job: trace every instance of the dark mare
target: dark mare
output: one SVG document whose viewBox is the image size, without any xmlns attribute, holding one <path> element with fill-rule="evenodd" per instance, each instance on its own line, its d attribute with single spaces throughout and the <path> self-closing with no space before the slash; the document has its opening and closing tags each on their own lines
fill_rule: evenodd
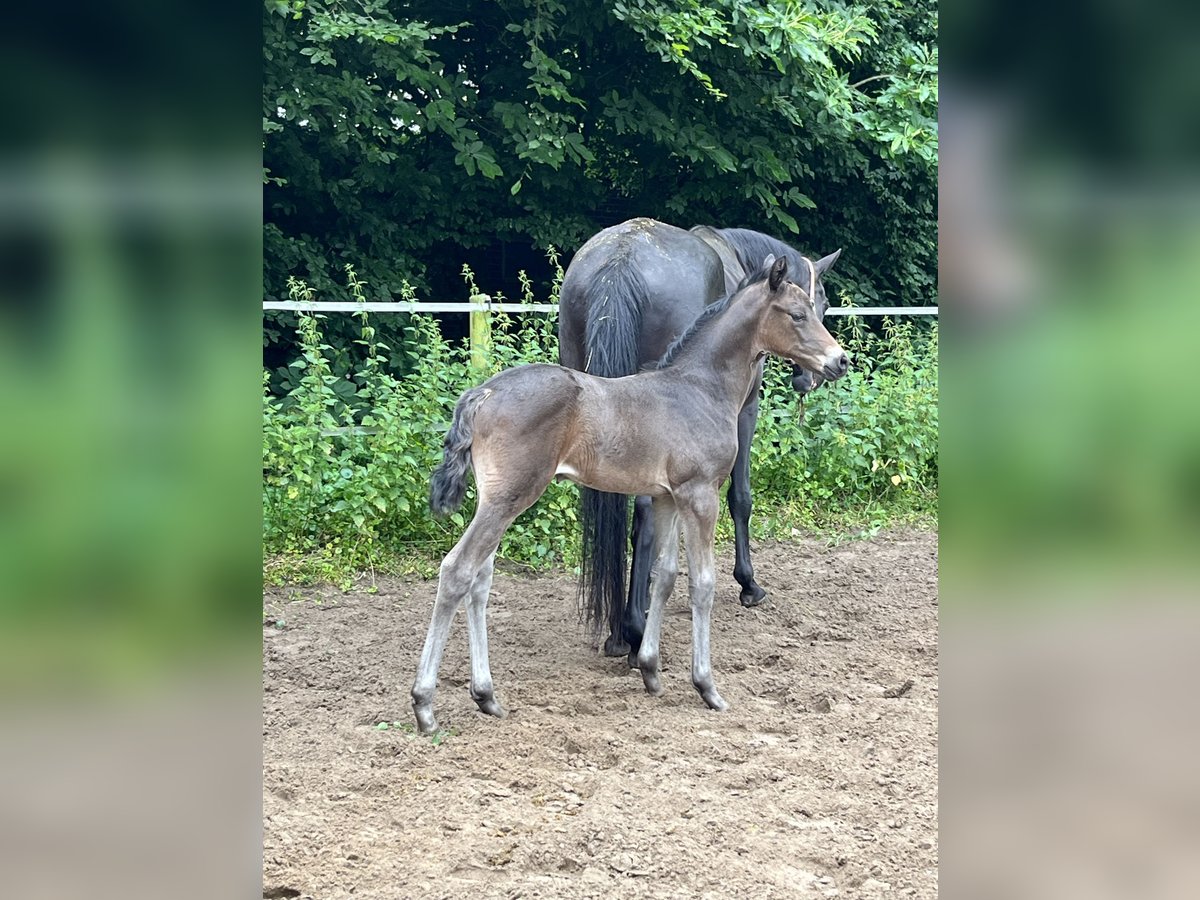
<svg viewBox="0 0 1200 900">
<path fill-rule="evenodd" d="M 592 237 L 574 256 L 561 286 L 559 309 L 560 362 L 565 366 L 605 377 L 630 375 L 659 359 L 667 348 L 708 306 L 729 293 L 769 254 L 788 260 L 789 278 L 812 297 L 818 318 L 822 318 L 828 305 L 821 278 L 839 257 L 840 250 L 813 262 L 769 235 L 745 229 L 717 229 L 700 225 L 688 231 L 648 218 L 637 218 L 607 229 Z M 654 539 L 650 497 L 638 496 L 634 507 L 632 568 L 627 598 L 625 590 L 628 497 L 583 489 L 581 511 L 584 536 L 582 586 L 589 621 L 607 623 L 606 655 L 635 657 L 645 623 L 650 575 L 650 552 Z M 738 448 L 727 499 L 735 529 L 735 576 L 741 587 L 740 601 L 745 607 L 757 606 L 766 593 L 755 581 L 749 546 L 750 488 L 750 448 L 759 412 L 759 378 L 751 385 L 738 420 Z M 822 382 L 821 373 L 794 364 L 792 385 L 802 397 Z"/>
<path fill-rule="evenodd" d="M 654 497 L 655 534 L 650 609 L 636 661 L 648 693 L 661 694 L 659 640 L 664 608 L 677 576 L 680 527 L 687 551 L 692 621 L 692 682 L 708 706 L 719 711 L 727 706 L 715 687 L 710 661 L 709 632 L 715 585 L 713 547 L 719 488 L 728 476 L 738 453 L 738 418 L 747 396 L 759 379 L 762 356 L 773 353 L 834 380 L 848 371 L 847 356 L 823 325 L 808 294 L 787 280 L 788 259 L 767 257 L 761 270 L 727 300 L 709 307 L 668 350 L 655 369 L 624 378 L 603 378 L 560 366 L 537 364 L 509 369 L 461 395 L 444 446 L 444 458 L 431 477 L 430 510 L 442 516 L 462 504 L 471 467 L 477 486 L 476 515 L 442 563 L 435 605 L 411 695 L 419 728 L 427 733 L 437 730 L 433 707 L 439 665 L 456 609 L 466 601 L 471 668 L 470 694 L 482 711 L 498 717 L 506 713 L 495 697 L 487 650 L 486 610 L 497 547 L 507 527 L 559 477 L 597 490 Z"/>
</svg>

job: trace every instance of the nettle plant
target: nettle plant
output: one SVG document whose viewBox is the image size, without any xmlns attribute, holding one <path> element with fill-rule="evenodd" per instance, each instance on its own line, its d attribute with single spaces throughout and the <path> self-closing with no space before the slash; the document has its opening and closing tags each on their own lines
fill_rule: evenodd
<svg viewBox="0 0 1200 900">
<path fill-rule="evenodd" d="M 838 338 L 854 360 L 852 371 L 835 385 L 824 387 L 805 397 L 802 408 L 788 384 L 788 373 L 781 367 L 769 367 L 758 428 L 752 452 L 752 478 L 756 491 L 781 503 L 802 500 L 827 513 L 845 505 L 912 502 L 936 496 L 938 435 L 937 325 L 923 333 L 909 323 L 884 318 L 879 337 L 866 330 L 860 317 L 846 316 Z"/>
<path fill-rule="evenodd" d="M 448 549 L 471 516 L 473 499 L 445 522 L 434 521 L 427 511 L 428 475 L 440 460 L 444 434 L 460 392 L 511 365 L 558 360 L 554 316 L 493 314 L 491 340 L 482 370 L 471 368 L 469 347 L 446 341 L 433 317 L 412 315 L 403 328 L 403 346 L 395 350 L 379 341 L 367 312 L 356 313 L 363 363 L 346 377 L 333 374 L 329 359 L 334 349 L 322 339 L 323 314 L 298 313 L 297 340 L 301 355 L 291 364 L 300 374 L 296 387 L 279 400 L 269 393 L 269 373 L 264 372 L 264 541 L 267 554 L 316 555 L 329 559 L 334 570 L 368 567 L 391 553 L 411 553 L 432 558 Z M 500 552 L 507 558 L 528 563 L 573 562 L 576 513 L 574 486 L 558 484 L 512 527 Z M 405 353 L 407 375 L 396 379 L 386 367 L 392 352 Z M 294 279 L 289 286 L 294 299 L 314 299 L 308 286 Z M 364 299 L 362 283 L 348 266 L 349 288 L 358 299 Z M 532 285 L 524 278 L 525 302 L 533 302 Z M 467 269 L 468 286 L 474 290 L 473 276 Z"/>
<path fill-rule="evenodd" d="M 446 521 L 434 521 L 427 508 L 429 475 L 441 458 L 442 441 L 460 392 L 513 365 L 557 361 L 557 320 L 552 313 L 491 313 L 491 338 L 474 359 L 467 344 L 446 341 L 433 317 L 405 316 L 396 348 L 381 342 L 367 312 L 355 313 L 359 365 L 346 375 L 335 374 L 330 362 L 336 351 L 324 340 L 326 317 L 316 313 L 298 313 L 295 387 L 283 398 L 273 397 L 265 370 L 263 387 L 264 547 L 269 557 L 323 561 L 317 566 L 282 567 L 291 577 L 341 577 L 400 556 L 433 564 L 453 544 L 473 514 L 473 497 Z M 860 318 L 848 317 L 834 323 L 855 363 L 850 375 L 809 395 L 802 405 L 790 385 L 787 367 L 769 365 L 752 457 L 756 533 L 762 537 L 788 537 L 797 515 L 776 512 L 802 510 L 802 522 L 835 522 L 855 509 L 932 507 L 937 491 L 937 326 L 923 333 L 907 322 L 884 321 L 877 336 L 865 329 Z M 577 489 L 571 482 L 556 483 L 507 532 L 499 554 L 507 560 L 537 566 L 578 562 Z M 365 299 L 365 285 L 347 265 L 347 288 L 356 299 Z M 309 286 L 293 278 L 288 288 L 295 299 L 314 299 Z M 480 295 L 472 272 L 464 266 L 463 276 L 471 296 Z M 534 302 L 533 285 L 522 275 L 522 302 Z M 394 375 L 393 354 L 403 354 L 403 376 Z M 560 269 L 551 298 L 556 299 Z"/>
</svg>

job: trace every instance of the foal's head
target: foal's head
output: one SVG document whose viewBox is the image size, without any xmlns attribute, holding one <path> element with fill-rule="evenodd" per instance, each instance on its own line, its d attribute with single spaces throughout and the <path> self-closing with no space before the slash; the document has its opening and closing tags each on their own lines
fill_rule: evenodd
<svg viewBox="0 0 1200 900">
<path fill-rule="evenodd" d="M 823 319 L 829 305 L 822 277 L 832 266 L 840 255 L 840 249 L 814 262 L 797 254 L 798 259 L 792 258 L 789 263 L 790 276 L 800 285 L 808 284 L 806 291 L 810 296 L 818 318 Z M 821 385 L 824 379 L 821 375 L 800 367 L 793 367 L 792 388 L 802 397 L 806 395 Z"/>
<path fill-rule="evenodd" d="M 787 280 L 788 264 L 786 257 L 775 259 L 769 256 L 764 264 L 767 274 L 765 281 L 761 281 L 752 289 L 764 291 L 767 308 L 759 326 L 759 334 L 765 349 L 813 372 L 819 372 L 825 380 L 833 381 L 845 375 L 849 368 L 849 359 L 841 347 L 825 328 L 820 315 L 808 293 Z"/>
</svg>

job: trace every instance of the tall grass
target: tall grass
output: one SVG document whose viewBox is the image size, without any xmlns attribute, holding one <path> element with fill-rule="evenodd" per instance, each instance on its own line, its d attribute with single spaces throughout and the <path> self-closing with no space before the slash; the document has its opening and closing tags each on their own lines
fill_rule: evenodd
<svg viewBox="0 0 1200 900">
<path fill-rule="evenodd" d="M 298 315 L 298 384 L 283 398 L 271 396 L 267 372 L 263 384 L 264 548 L 272 581 L 319 578 L 345 580 L 358 570 L 406 565 L 429 570 L 458 537 L 472 511 L 472 493 L 463 509 L 442 522 L 432 519 L 427 510 L 428 478 L 440 458 L 441 444 L 454 404 L 463 390 L 512 365 L 557 361 L 557 317 L 543 314 L 492 315 L 492 343 L 482 370 L 471 369 L 468 346 L 444 340 L 433 318 L 409 316 L 398 348 L 379 343 L 367 313 L 356 313 L 363 363 L 347 376 L 334 375 L 330 363 L 333 349 L 323 341 L 322 314 Z M 838 383 L 819 388 L 801 404 L 789 384 L 787 367 L 769 364 L 752 458 L 756 537 L 790 537 L 797 527 L 837 527 L 853 523 L 876 524 L 934 508 L 937 484 L 937 328 L 920 333 L 907 323 L 885 322 L 877 338 L 848 316 L 839 337 L 855 359 L 855 369 Z M 578 562 L 577 488 L 559 482 L 509 529 L 499 550 L 502 558 L 535 566 Z M 404 378 L 393 377 L 384 365 L 392 353 L 407 354 Z M 363 286 L 348 267 L 350 289 L 362 298 Z M 312 297 L 304 283 L 292 281 L 293 296 Z M 523 278 L 523 301 L 533 302 L 533 287 Z M 470 291 L 477 292 L 471 272 L 463 267 Z"/>
</svg>

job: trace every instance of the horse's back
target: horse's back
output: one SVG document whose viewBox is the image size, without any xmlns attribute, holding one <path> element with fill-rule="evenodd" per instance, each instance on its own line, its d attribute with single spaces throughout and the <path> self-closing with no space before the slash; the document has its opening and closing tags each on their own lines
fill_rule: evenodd
<svg viewBox="0 0 1200 900">
<path fill-rule="evenodd" d="M 495 422 L 503 420 L 507 427 L 518 426 L 520 430 L 553 430 L 554 425 L 573 414 L 580 394 L 579 373 L 560 365 L 537 363 L 507 368 L 485 382 L 477 389 L 488 393 L 477 417 L 477 428 L 487 429 Z"/>
<path fill-rule="evenodd" d="M 709 303 L 721 296 L 725 285 L 721 259 L 711 247 L 690 232 L 653 219 L 635 218 L 598 232 L 583 245 L 571 261 L 561 287 L 559 309 L 560 361 L 571 368 L 584 369 L 588 358 L 585 343 L 589 299 L 618 268 L 637 273 L 646 294 L 638 299 L 641 320 L 638 332 L 638 363 L 645 365 L 658 359 L 670 344 Z"/>
</svg>

